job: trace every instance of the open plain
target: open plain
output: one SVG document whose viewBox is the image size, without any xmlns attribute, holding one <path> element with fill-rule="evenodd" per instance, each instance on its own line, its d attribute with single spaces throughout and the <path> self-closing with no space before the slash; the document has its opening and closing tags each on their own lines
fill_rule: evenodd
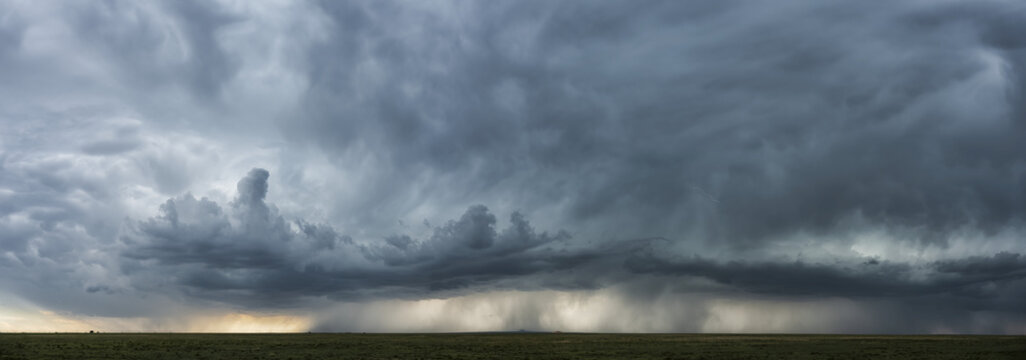
<svg viewBox="0 0 1026 360">
<path fill-rule="evenodd" d="M 294 359 L 642 359 L 991 359 L 1026 359 L 1026 336 L 946 336 L 806 335 L 631 334 L 468 333 L 448 334 L 187 334 L 178 333 L 28 334 L 0 333 L 0 359 Z"/>
</svg>

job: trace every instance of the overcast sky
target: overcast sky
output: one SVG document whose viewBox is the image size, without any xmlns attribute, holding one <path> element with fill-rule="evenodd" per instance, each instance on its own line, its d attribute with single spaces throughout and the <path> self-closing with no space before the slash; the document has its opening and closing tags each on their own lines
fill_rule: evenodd
<svg viewBox="0 0 1026 360">
<path fill-rule="evenodd" d="M 529 330 L 665 332 L 1026 333 L 1026 3 L 1017 0 L 795 1 L 54 1 L 0 0 L 0 331 L 428 331 Z"/>
</svg>

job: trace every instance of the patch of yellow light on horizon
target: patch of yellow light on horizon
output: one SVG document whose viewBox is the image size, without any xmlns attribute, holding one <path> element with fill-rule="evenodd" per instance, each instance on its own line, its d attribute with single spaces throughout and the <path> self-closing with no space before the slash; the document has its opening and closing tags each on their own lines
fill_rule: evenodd
<svg viewBox="0 0 1026 360">
<path fill-rule="evenodd" d="M 190 319 L 186 332 L 218 332 L 241 333 L 260 333 L 305 332 L 311 327 L 311 320 L 306 317 L 283 315 L 270 315 L 239 313 L 232 313 L 218 316 L 203 316 Z"/>
<path fill-rule="evenodd" d="M 90 324 L 49 311 L 44 310 L 30 311 L 22 311 L 7 309 L 0 312 L 0 332 L 81 332 L 88 331 L 93 328 Z"/>
<path fill-rule="evenodd" d="M 0 332 L 86 332 L 90 331 L 111 332 L 225 332 L 236 333 L 305 332 L 311 327 L 311 319 L 302 316 L 255 314 L 234 312 L 209 315 L 185 315 L 180 319 L 156 319 L 132 317 L 128 318 L 81 316 L 59 313 L 47 310 L 8 309 L 0 309 Z"/>
</svg>

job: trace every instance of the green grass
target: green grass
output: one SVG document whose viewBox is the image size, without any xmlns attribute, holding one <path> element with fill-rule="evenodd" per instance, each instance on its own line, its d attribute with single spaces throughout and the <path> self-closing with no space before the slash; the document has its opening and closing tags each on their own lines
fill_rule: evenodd
<svg viewBox="0 0 1026 360">
<path fill-rule="evenodd" d="M 1012 359 L 1026 359 L 1026 336 L 858 336 L 836 335 L 709 335 L 687 334 L 547 334 L 540 333 L 454 334 L 21 334 L 0 334 L 0 359 L 352 359 L 684 359 Z"/>
</svg>

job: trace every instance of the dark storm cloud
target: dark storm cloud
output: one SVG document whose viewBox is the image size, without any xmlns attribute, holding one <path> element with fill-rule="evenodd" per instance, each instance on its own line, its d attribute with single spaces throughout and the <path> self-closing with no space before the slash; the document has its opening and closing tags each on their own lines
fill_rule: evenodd
<svg viewBox="0 0 1026 360">
<path fill-rule="evenodd" d="M 363 298 L 391 288 L 390 295 L 421 297 L 430 292 L 488 285 L 498 280 L 556 270 L 572 265 L 578 257 L 558 252 L 550 247 L 569 238 L 566 233 L 537 232 L 520 213 L 511 214 L 508 228 L 496 231 L 496 217 L 483 206 L 471 206 L 462 217 L 435 228 L 429 238 L 421 240 L 398 234 L 372 243 L 358 243 L 327 225 L 308 223 L 301 219 L 286 221 L 274 206 L 264 202 L 268 187 L 268 171 L 256 168 L 237 183 L 238 196 L 227 209 L 208 199 L 197 199 L 189 194 L 169 200 L 161 206 L 159 216 L 135 224 L 136 231 L 125 236 L 122 270 L 141 279 L 140 286 L 149 286 L 153 277 L 182 285 L 185 289 L 213 299 L 285 305 L 305 297 L 328 296 L 344 298 Z"/>
<path fill-rule="evenodd" d="M 487 295 L 491 290 L 622 290 L 626 305 L 648 306 L 665 294 L 743 299 L 850 299 L 902 320 L 901 324 L 866 323 L 865 331 L 964 329 L 1011 332 L 1021 328 L 1025 298 L 1026 150 L 1026 6 L 1013 1 L 932 2 L 550 1 L 433 2 L 327 1 L 289 4 L 107 1 L 86 5 L 0 2 L 0 272 L 0 296 L 9 293 L 50 309 L 109 316 L 144 316 L 148 294 L 164 294 L 186 305 L 229 304 L 248 309 L 300 306 L 308 299 L 416 299 Z M 251 166 L 256 168 L 230 188 L 231 181 Z M 980 326 L 966 314 L 986 313 Z"/>
<path fill-rule="evenodd" d="M 883 262 L 872 259 L 859 263 L 753 262 L 732 261 L 722 262 L 698 257 L 669 259 L 651 254 L 636 253 L 624 262 L 625 269 L 636 273 L 702 277 L 743 291 L 760 294 L 793 296 L 870 298 L 937 297 L 972 304 L 973 309 L 1023 312 L 1021 296 L 1026 290 L 1026 260 L 1018 253 L 1001 252 L 990 257 L 972 257 L 963 259 L 938 261 L 923 265 Z"/>
<path fill-rule="evenodd" d="M 719 290 L 794 297 L 908 298 L 933 297 L 954 301 L 975 310 L 1020 312 L 1026 274 L 1026 259 L 1017 253 L 1002 252 L 989 257 L 972 257 L 917 265 L 867 259 L 843 262 L 719 261 L 698 256 L 688 258 L 668 255 L 665 239 L 645 239 L 612 243 L 596 248 L 574 248 L 565 242 L 570 235 L 539 233 L 518 213 L 512 214 L 508 228 L 496 231 L 496 218 L 483 205 L 471 206 L 460 218 L 434 228 L 431 237 L 421 240 L 400 234 L 375 242 L 356 242 L 327 225 L 308 224 L 300 219 L 286 222 L 273 205 L 263 202 L 268 190 L 268 171 L 256 168 L 238 182 L 238 196 L 228 210 L 213 202 L 188 195 L 169 200 L 161 208 L 161 215 L 137 224 L 137 232 L 125 239 L 123 271 L 141 279 L 140 286 L 147 286 L 153 275 L 176 284 L 179 289 L 204 298 L 254 306 L 289 306 L 309 297 L 356 299 L 387 297 L 418 298 L 478 292 L 488 289 L 596 288 L 624 281 L 626 274 L 708 279 L 725 287 Z"/>
<path fill-rule="evenodd" d="M 0 20 L 0 48 L 5 49 L 0 57 L 3 67 L 0 72 L 9 84 L 18 86 L 21 92 L 6 91 L 13 100 L 30 98 L 38 104 L 43 103 L 36 96 L 58 95 L 73 98 L 99 94 L 120 96 L 142 106 L 135 110 L 150 111 L 161 108 L 162 103 L 142 96 L 145 91 L 151 94 L 167 89 L 181 89 L 200 105 L 209 106 L 219 99 L 222 86 L 236 75 L 240 61 L 231 57 L 219 43 L 218 37 L 224 29 L 238 22 L 215 3 L 190 1 L 143 3 L 112 0 L 89 4 L 69 4 L 41 3 L 36 6 L 21 4 L 3 4 L 4 20 Z M 51 56 L 50 52 L 63 48 L 77 52 L 73 57 Z M 33 18 L 42 14 L 50 23 Z M 12 110 L 19 109 L 26 104 L 12 104 Z"/>
<path fill-rule="evenodd" d="M 181 83 L 202 102 L 218 98 L 222 84 L 233 76 L 237 65 L 217 42 L 218 31 L 238 20 L 224 12 L 214 3 L 195 1 L 182 1 L 154 3 L 155 9 L 135 3 L 115 0 L 78 8 L 65 15 L 69 26 L 89 48 L 101 51 L 103 56 L 119 69 L 116 74 L 124 76 L 123 81 L 135 88 L 157 87 Z"/>
<path fill-rule="evenodd" d="M 1026 78 L 1026 36 L 1022 35 L 1026 28 L 1023 22 L 1026 10 L 1021 4 L 1007 9 L 1004 3 L 955 4 L 924 12 L 910 17 L 912 22 L 927 29 L 932 29 L 954 25 L 968 25 L 978 29 L 978 38 L 985 45 L 1001 53 L 1006 61 L 1005 75 L 1009 78 L 1008 100 L 1012 109 L 1011 118 L 1021 124 L 1026 120 Z"/>
<path fill-rule="evenodd" d="M 829 234 L 847 219 L 859 218 L 875 225 L 921 229 L 916 241 L 944 244 L 949 233 L 966 226 L 990 233 L 1021 222 L 1026 211 L 1026 179 L 1021 169 L 1026 148 L 1021 119 L 1022 58 L 1022 8 L 999 1 L 929 7 L 913 3 L 864 4 L 856 3 L 779 4 L 666 2 L 594 2 L 459 4 L 448 11 L 472 14 L 447 23 L 446 11 L 426 12 L 386 3 L 363 4 L 323 2 L 334 27 L 330 41 L 309 51 L 308 115 L 289 130 L 318 139 L 327 150 L 346 152 L 368 147 L 386 155 L 393 172 L 429 170 L 471 178 L 463 196 L 499 191 L 528 193 L 522 201 L 533 206 L 552 201 L 552 193 L 569 203 L 570 220 L 600 223 L 617 216 L 631 232 L 689 233 L 719 244 L 748 247 L 800 231 Z M 391 14 L 406 21 L 380 21 Z M 964 95 L 988 86 L 991 92 Z"/>
</svg>

